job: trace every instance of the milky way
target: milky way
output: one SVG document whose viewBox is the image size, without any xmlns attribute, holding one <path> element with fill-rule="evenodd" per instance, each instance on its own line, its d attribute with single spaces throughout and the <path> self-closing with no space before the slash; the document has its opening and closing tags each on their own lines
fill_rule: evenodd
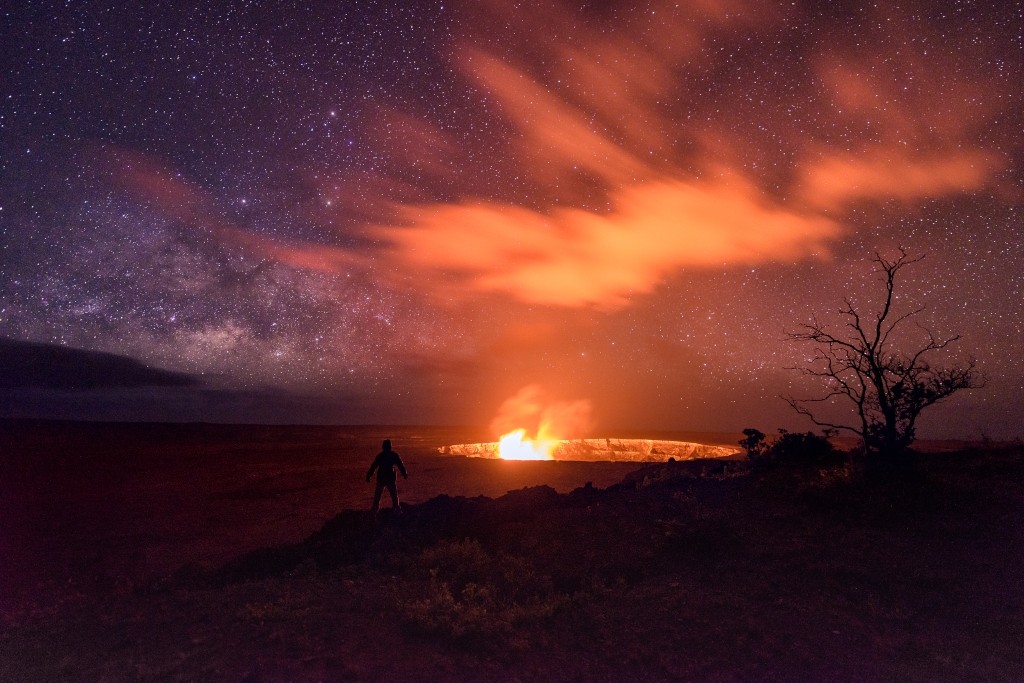
<svg viewBox="0 0 1024 683">
<path fill-rule="evenodd" d="M 28 3 L 5 11 L 0 165 L 0 337 L 118 355 L 195 381 L 176 386 L 56 388 L 29 382 L 6 390 L 0 405 L 6 415 L 188 420 L 488 424 L 502 403 L 529 385 L 555 402 L 588 402 L 594 429 L 736 430 L 746 426 L 806 428 L 777 396 L 809 390 L 794 371 L 811 353 L 784 335 L 816 314 L 826 320 L 849 298 L 869 311 L 881 292 L 870 259 L 902 247 L 925 256 L 898 285 L 899 307 L 928 306 L 919 320 L 941 336 L 962 335 L 945 362 L 977 361 L 988 385 L 936 407 L 920 430 L 925 436 L 1024 436 L 1022 157 L 1023 13 L 1018 3 L 760 3 L 743 1 L 555 4 L 492 2 L 228 3 Z"/>
</svg>

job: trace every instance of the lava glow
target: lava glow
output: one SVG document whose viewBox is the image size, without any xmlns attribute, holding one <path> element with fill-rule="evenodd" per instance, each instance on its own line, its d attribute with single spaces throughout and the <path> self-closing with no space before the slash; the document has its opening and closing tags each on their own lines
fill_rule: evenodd
<svg viewBox="0 0 1024 683">
<path fill-rule="evenodd" d="M 558 443 L 558 439 L 532 439 L 526 438 L 526 429 L 517 429 L 500 437 L 498 448 L 498 458 L 509 460 L 553 460 L 552 452 Z"/>
</svg>

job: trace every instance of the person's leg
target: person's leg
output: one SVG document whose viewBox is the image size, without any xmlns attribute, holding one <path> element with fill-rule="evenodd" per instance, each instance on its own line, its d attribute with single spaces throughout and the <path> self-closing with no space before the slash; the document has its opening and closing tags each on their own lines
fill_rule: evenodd
<svg viewBox="0 0 1024 683">
<path fill-rule="evenodd" d="M 392 504 L 392 508 L 398 512 L 402 512 L 399 506 L 399 500 L 397 492 L 397 486 L 396 482 L 389 482 L 387 486 L 391 498 Z"/>
<path fill-rule="evenodd" d="M 373 513 L 377 513 L 379 509 L 379 505 L 382 494 L 383 493 L 384 485 L 379 479 L 376 484 L 373 501 L 372 510 Z"/>
</svg>

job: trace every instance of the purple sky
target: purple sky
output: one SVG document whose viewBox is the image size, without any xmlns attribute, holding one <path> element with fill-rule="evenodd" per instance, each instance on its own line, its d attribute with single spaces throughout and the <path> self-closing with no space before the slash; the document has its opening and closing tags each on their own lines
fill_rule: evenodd
<svg viewBox="0 0 1024 683">
<path fill-rule="evenodd" d="M 784 337 L 815 314 L 827 320 L 847 297 L 870 311 L 881 293 L 870 259 L 904 248 L 927 256 L 898 283 L 898 307 L 928 306 L 919 321 L 940 335 L 963 335 L 944 361 L 976 359 L 989 384 L 931 409 L 918 432 L 923 436 L 1011 438 L 1024 435 L 1022 156 L 1022 10 L 1019 3 L 696 2 L 533 4 L 505 2 L 107 3 L 23 3 L 4 12 L 0 122 L 0 335 L 4 362 L 22 370 L 0 383 L 0 414 L 96 419 L 488 424 L 515 400 L 530 396 L 533 415 L 569 407 L 599 436 L 620 429 L 740 430 L 808 427 L 777 396 L 812 391 L 794 371 L 811 352 Z"/>
</svg>

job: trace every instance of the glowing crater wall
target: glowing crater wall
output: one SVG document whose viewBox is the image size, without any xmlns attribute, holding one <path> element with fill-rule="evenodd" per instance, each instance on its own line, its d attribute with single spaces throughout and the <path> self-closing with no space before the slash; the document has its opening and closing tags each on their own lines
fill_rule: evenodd
<svg viewBox="0 0 1024 683">
<path fill-rule="evenodd" d="M 561 461 L 661 462 L 671 457 L 680 460 L 731 457 L 741 452 L 739 448 L 690 442 L 642 439 L 604 439 L 558 440 L 553 450 L 551 459 Z M 496 459 L 500 458 L 498 442 L 477 443 L 449 445 L 438 450 L 443 454 Z"/>
</svg>

